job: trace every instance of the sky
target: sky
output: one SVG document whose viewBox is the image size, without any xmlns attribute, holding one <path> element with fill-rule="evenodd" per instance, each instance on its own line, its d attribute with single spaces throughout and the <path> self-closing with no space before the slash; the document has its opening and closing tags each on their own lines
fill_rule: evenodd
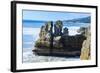
<svg viewBox="0 0 100 73">
<path fill-rule="evenodd" d="M 82 13 L 70 12 L 61 12 L 47 11 L 41 11 L 27 10 L 23 10 L 23 20 L 33 20 L 46 21 L 50 21 L 63 20 L 68 20 L 77 18 L 81 18 L 90 16 L 90 13 L 84 13 L 80 12 Z"/>
</svg>

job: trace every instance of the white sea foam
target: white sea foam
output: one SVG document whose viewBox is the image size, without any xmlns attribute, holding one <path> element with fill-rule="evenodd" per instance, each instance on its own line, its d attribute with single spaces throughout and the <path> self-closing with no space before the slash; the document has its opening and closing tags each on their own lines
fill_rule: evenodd
<svg viewBox="0 0 100 73">
<path fill-rule="evenodd" d="M 76 31 L 81 27 L 70 26 L 72 27 L 67 27 L 69 32 L 69 35 L 72 35 L 81 34 Z M 65 28 L 64 26 L 63 28 Z"/>
<path fill-rule="evenodd" d="M 40 30 L 40 28 L 25 28 L 24 26 L 23 30 L 23 34 L 25 34 L 34 35 L 39 34 Z"/>
<path fill-rule="evenodd" d="M 28 63 L 41 62 L 46 62 L 59 61 L 70 61 L 81 60 L 78 58 L 66 58 L 62 57 L 61 59 L 61 57 L 57 57 L 47 56 L 41 56 L 35 55 L 32 51 L 32 49 L 30 49 L 24 48 L 28 51 L 23 52 L 23 63 Z"/>
<path fill-rule="evenodd" d="M 23 35 L 29 35 L 33 36 L 33 40 L 31 42 L 34 40 L 35 42 L 39 37 L 40 28 L 23 28 Z"/>
</svg>

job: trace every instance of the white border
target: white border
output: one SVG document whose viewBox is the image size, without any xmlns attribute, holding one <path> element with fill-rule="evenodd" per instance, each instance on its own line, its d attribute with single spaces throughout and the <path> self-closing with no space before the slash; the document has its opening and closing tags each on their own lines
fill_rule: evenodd
<svg viewBox="0 0 100 73">
<path fill-rule="evenodd" d="M 96 45 L 96 41 L 95 38 L 97 38 L 93 35 L 95 35 L 95 31 L 96 23 L 95 25 L 96 21 L 96 15 L 95 17 L 96 13 L 95 8 L 93 9 L 94 8 L 89 8 L 73 7 L 69 7 L 65 6 L 67 7 L 63 6 L 65 7 L 61 6 L 63 7 L 57 6 L 49 6 L 45 5 L 47 6 L 43 5 L 33 5 L 29 4 L 31 5 L 25 4 L 17 4 L 17 17 L 16 15 L 17 19 L 17 42 L 16 40 L 17 45 L 15 46 L 17 46 L 16 50 L 17 54 L 16 56 L 17 60 L 16 63 L 17 61 L 16 65 L 17 63 L 17 70 L 28 69 L 33 69 L 46 68 L 61 67 L 65 67 L 80 66 L 91 65 L 95 65 L 96 51 L 95 53 L 96 49 L 95 47 L 96 47 L 95 43 Z M 76 61 L 72 61 L 56 62 L 52 62 L 36 63 L 23 63 L 22 65 L 22 9 L 35 10 L 40 10 L 55 11 L 63 11 L 78 12 L 87 12 L 91 13 L 91 33 L 92 31 L 91 36 L 92 39 L 91 40 L 91 48 L 92 46 L 91 51 L 91 60 L 86 60 Z"/>
</svg>

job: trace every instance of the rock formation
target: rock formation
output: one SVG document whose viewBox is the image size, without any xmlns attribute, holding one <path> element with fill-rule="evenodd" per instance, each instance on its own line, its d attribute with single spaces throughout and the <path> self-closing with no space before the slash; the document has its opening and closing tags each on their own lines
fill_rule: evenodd
<svg viewBox="0 0 100 73">
<path fill-rule="evenodd" d="M 82 35 L 78 35 L 72 36 L 64 35 L 61 37 L 61 41 L 64 49 L 68 51 L 81 51 L 83 41 L 87 38 L 86 37 Z"/>
<path fill-rule="evenodd" d="M 64 35 L 68 36 L 69 35 L 68 28 L 66 26 L 63 30 L 63 35 Z"/>
<path fill-rule="evenodd" d="M 62 29 L 63 25 L 62 21 L 58 20 L 58 22 L 57 20 L 54 26 L 54 32 L 55 36 L 61 36 L 62 34 Z"/>
<path fill-rule="evenodd" d="M 46 24 L 42 26 L 40 31 L 39 38 L 36 42 L 35 45 L 36 48 L 39 48 L 34 51 L 38 50 L 40 51 L 41 49 L 44 54 L 46 50 L 47 51 L 51 53 L 53 52 L 54 53 L 62 54 L 66 55 L 68 54 L 76 56 L 78 55 L 78 57 L 79 55 L 81 59 L 83 59 L 84 53 L 84 48 L 85 48 L 87 52 L 87 48 L 89 48 L 89 46 L 84 46 L 86 44 L 91 41 L 87 40 L 88 38 L 90 37 L 87 37 L 87 36 L 86 29 L 81 28 L 78 32 L 82 33 L 81 34 L 73 36 L 69 36 L 68 28 L 66 27 L 63 29 L 63 25 L 62 21 L 58 20 L 59 21 L 56 21 L 54 25 L 53 26 L 53 23 L 54 22 L 50 21 L 46 23 L 44 23 Z M 53 27 L 54 26 L 54 33 L 53 31 Z M 80 55 L 81 52 L 81 57 Z M 63 30 L 63 32 L 61 31 Z M 86 36 L 87 38 L 86 40 Z M 81 44 L 83 43 L 83 45 Z M 82 51 L 81 49 L 82 47 Z M 77 55 L 75 54 L 77 53 Z M 83 42 L 84 41 L 84 44 Z"/>
<path fill-rule="evenodd" d="M 35 45 L 37 47 L 44 47 L 42 48 L 46 47 L 49 47 L 50 45 L 50 41 L 52 32 L 52 28 L 53 26 L 51 21 L 48 22 L 44 25 L 46 26 L 42 26 L 39 34 L 39 38 L 36 42 Z"/>
<path fill-rule="evenodd" d="M 86 41 L 85 39 L 82 45 L 81 53 L 80 58 L 82 60 L 87 60 L 91 58 L 90 52 L 91 48 L 90 46 L 91 46 L 90 42 L 91 44 L 91 38 L 90 25 L 89 27 L 85 29 L 85 31 L 84 35 L 86 36 Z"/>
</svg>

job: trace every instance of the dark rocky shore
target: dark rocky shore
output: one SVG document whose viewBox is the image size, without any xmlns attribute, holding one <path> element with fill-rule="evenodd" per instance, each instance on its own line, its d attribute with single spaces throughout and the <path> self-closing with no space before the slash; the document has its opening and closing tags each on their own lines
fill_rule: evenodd
<svg viewBox="0 0 100 73">
<path fill-rule="evenodd" d="M 68 30 L 68 28 L 67 27 L 63 28 L 63 24 L 62 21 L 58 20 L 58 22 L 57 20 L 53 26 L 53 22 L 51 21 L 47 22 L 46 24 L 42 26 L 40 32 L 39 37 L 40 38 L 36 41 L 35 46 L 37 48 L 32 51 L 39 55 L 52 56 L 57 56 L 74 57 L 79 56 L 81 60 L 82 59 L 89 59 L 90 57 L 90 27 L 84 28 L 86 27 L 81 27 L 80 30 L 77 31 L 81 33 L 73 36 L 70 36 Z M 54 31 L 53 33 L 53 29 L 54 27 Z"/>
</svg>

